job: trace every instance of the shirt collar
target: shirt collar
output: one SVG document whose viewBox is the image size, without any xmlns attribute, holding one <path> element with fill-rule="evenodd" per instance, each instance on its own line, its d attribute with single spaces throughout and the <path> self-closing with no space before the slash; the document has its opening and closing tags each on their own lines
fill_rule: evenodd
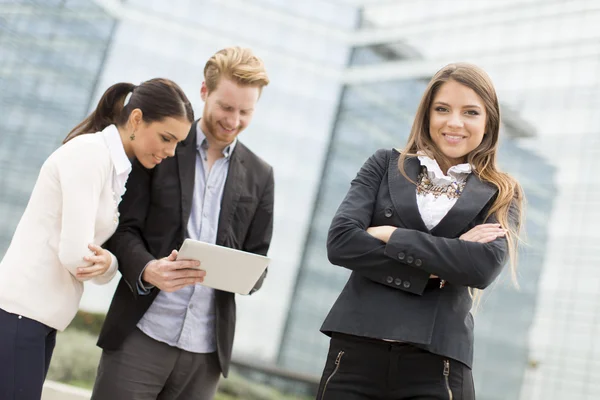
<svg viewBox="0 0 600 400">
<path fill-rule="evenodd" d="M 421 165 L 426 167 L 428 171 L 433 173 L 435 176 L 440 178 L 446 176 L 455 175 L 468 174 L 472 172 L 472 166 L 468 163 L 464 163 L 460 164 L 450 167 L 448 171 L 448 175 L 445 175 L 442 171 L 437 161 L 431 158 L 421 151 L 417 153 Z"/>
<path fill-rule="evenodd" d="M 117 128 L 115 125 L 110 125 L 100 132 L 104 139 L 109 150 L 110 156 L 115 168 L 116 175 L 121 176 L 128 175 L 132 169 L 132 165 L 125 152 L 124 146 Z"/>
<path fill-rule="evenodd" d="M 201 149 L 206 150 L 208 149 L 208 143 L 206 139 L 206 135 L 204 133 L 201 128 L 200 120 L 198 120 L 197 125 L 197 150 L 200 151 Z M 237 143 L 237 136 L 233 142 L 223 149 L 223 154 L 225 158 L 230 157 Z"/>
</svg>

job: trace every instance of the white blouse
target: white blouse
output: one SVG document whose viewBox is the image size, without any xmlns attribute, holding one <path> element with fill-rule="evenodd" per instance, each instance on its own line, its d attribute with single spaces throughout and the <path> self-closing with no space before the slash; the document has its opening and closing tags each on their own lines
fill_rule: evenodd
<svg viewBox="0 0 600 400">
<path fill-rule="evenodd" d="M 125 153 L 117 128 L 113 124 L 97 134 L 85 134 L 74 138 L 51 154 L 42 167 L 28 204 L 14 234 L 10 245 L 0 264 L 0 308 L 8 312 L 24 316 L 59 330 L 65 329 L 77 312 L 84 284 L 75 278 L 77 267 L 89 265 L 82 258 L 93 253 L 87 248 L 90 243 L 101 245 L 115 232 L 118 222 L 118 205 L 125 190 L 125 183 L 131 170 L 131 164 Z M 93 278 L 92 283 L 105 284 L 113 278 L 117 270 L 116 258 L 112 256 L 113 263 L 104 275 Z"/>
<path fill-rule="evenodd" d="M 443 218 L 456 203 L 458 197 L 450 196 L 445 194 L 425 193 L 417 191 L 417 202 L 419 211 L 426 226 L 429 230 L 433 229 Z M 453 184 L 457 185 L 464 184 L 472 170 L 471 165 L 467 163 L 452 166 L 448 171 L 448 176 L 443 173 L 437 161 L 421 153 L 418 158 L 422 166 L 427 167 L 427 176 L 432 184 L 439 187 L 446 187 Z"/>
</svg>

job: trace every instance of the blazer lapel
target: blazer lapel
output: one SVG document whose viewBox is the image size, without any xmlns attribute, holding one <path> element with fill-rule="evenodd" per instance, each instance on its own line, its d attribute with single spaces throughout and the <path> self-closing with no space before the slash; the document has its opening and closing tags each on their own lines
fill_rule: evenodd
<svg viewBox="0 0 600 400">
<path fill-rule="evenodd" d="M 455 204 L 444 217 L 437 226 L 432 229 L 432 233 L 436 236 L 451 237 L 455 237 L 469 225 L 497 192 L 497 188 L 490 183 L 481 181 L 475 173 L 471 173 L 468 178 L 463 192 Z"/>
<path fill-rule="evenodd" d="M 415 184 L 406 179 L 400 172 L 398 168 L 399 153 L 394 150 L 390 159 L 388 169 L 388 182 L 391 199 L 400 219 L 402 220 L 406 228 L 420 230 L 418 231 L 429 232 L 422 219 L 418 207 L 416 197 L 416 188 Z M 412 157 L 406 159 L 405 166 L 405 171 L 410 179 L 416 182 L 420 169 L 420 163 L 417 158 Z"/>
<path fill-rule="evenodd" d="M 223 194 L 219 219 L 218 226 L 216 243 L 221 245 L 224 244 L 225 238 L 233 219 L 242 190 L 242 186 L 245 181 L 246 171 L 244 165 L 244 146 L 238 141 L 231 156 L 229 168 Z"/>
<path fill-rule="evenodd" d="M 181 190 L 182 224 L 184 238 L 191 211 L 193 198 L 193 192 L 195 180 L 195 169 L 197 149 L 196 150 L 197 136 L 196 128 L 198 121 L 194 121 L 187 138 L 182 143 L 178 145 L 176 150 L 179 176 Z"/>
</svg>

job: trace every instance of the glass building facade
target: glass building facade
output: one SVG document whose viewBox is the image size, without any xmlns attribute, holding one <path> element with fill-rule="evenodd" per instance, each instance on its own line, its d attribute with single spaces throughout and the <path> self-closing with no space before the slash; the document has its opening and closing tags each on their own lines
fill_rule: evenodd
<svg viewBox="0 0 600 400">
<path fill-rule="evenodd" d="M 49 154 L 58 147 L 69 131 L 84 118 L 89 108 L 106 52 L 116 21 L 94 3 L 85 0 L 1 1 L 0 4 L 0 144 L 0 219 L 2 223 L 0 230 L 0 255 L 3 255 L 9 244 L 13 233 L 25 207 L 41 166 Z"/>
<path fill-rule="evenodd" d="M 442 66 L 453 61 L 471 61 L 483 67 L 493 78 L 503 107 L 501 167 L 520 179 L 528 197 L 526 241 L 521 257 L 518 292 L 505 275 L 488 291 L 476 319 L 475 375 L 479 399 L 595 399 L 600 391 L 600 349 L 595 340 L 600 330 L 600 234 L 593 222 L 600 220 L 600 184 L 594 162 L 600 158 L 600 129 L 597 122 L 600 103 L 600 6 L 596 0 L 411 1 L 367 0 L 171 0 L 96 0 L 0 0 L 0 219 L 0 255 L 6 249 L 43 161 L 73 126 L 83 118 L 107 87 L 118 81 L 140 82 L 160 75 L 180 83 L 192 101 L 198 117 L 202 107 L 199 94 L 205 61 L 217 50 L 232 45 L 251 47 L 265 61 L 271 80 L 260 100 L 252 123 L 239 139 L 274 166 L 276 175 L 275 228 L 270 254 L 273 261 L 264 287 L 253 296 L 238 298 L 238 325 L 234 353 L 237 359 L 316 377 L 321 373 L 328 339 L 317 330 L 348 277 L 348 272 L 327 262 L 324 240 L 332 217 L 362 162 L 378 148 L 404 145 L 420 97 L 429 78 Z M 81 307 L 94 311 L 107 309 L 116 281 L 104 287 L 87 285 Z"/>
</svg>

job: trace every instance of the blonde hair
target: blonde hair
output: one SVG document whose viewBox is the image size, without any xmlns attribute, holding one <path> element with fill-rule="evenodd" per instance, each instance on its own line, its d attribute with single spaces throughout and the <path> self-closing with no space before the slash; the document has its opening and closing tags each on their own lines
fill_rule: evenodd
<svg viewBox="0 0 600 400">
<path fill-rule="evenodd" d="M 511 277 L 514 284 L 518 288 L 517 273 L 517 253 L 523 216 L 522 209 L 524 201 L 524 195 L 521 187 L 517 181 L 506 173 L 500 171 L 496 163 L 500 123 L 500 110 L 497 95 L 491 80 L 487 74 L 480 68 L 474 65 L 466 63 L 454 63 L 444 67 L 436 73 L 429 83 L 422 98 L 417 111 L 407 144 L 401 153 L 399 161 L 399 171 L 408 178 L 404 169 L 405 158 L 415 156 L 419 150 L 424 152 L 439 163 L 440 167 L 445 171 L 452 165 L 449 160 L 436 146 L 430 136 L 429 128 L 431 104 L 440 87 L 446 82 L 451 80 L 471 88 L 482 100 L 485 106 L 487 117 L 485 133 L 481 144 L 467 155 L 467 162 L 473 166 L 474 172 L 482 180 L 492 184 L 499 190 L 486 217 L 494 216 L 503 228 L 507 230 L 506 236 L 510 262 Z M 476 306 L 480 297 L 480 290 L 474 289 L 471 293 Z M 511 223 L 511 217 L 516 217 L 516 226 Z"/>
<path fill-rule="evenodd" d="M 205 65 L 204 72 L 205 83 L 209 93 L 216 89 L 221 78 L 224 77 L 230 79 L 243 86 L 256 86 L 261 91 L 264 86 L 268 85 L 270 81 L 266 72 L 263 61 L 259 58 L 249 49 L 235 46 L 223 49 L 214 54 Z"/>
</svg>

